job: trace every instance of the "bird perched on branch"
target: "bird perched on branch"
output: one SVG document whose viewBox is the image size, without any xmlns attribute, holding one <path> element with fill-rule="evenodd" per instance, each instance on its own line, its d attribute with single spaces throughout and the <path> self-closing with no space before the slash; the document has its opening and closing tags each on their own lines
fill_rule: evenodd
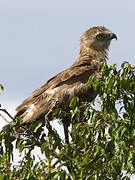
<svg viewBox="0 0 135 180">
<path fill-rule="evenodd" d="M 113 38 L 117 39 L 116 35 L 106 28 L 101 26 L 93 27 L 87 30 L 83 35 L 80 40 L 80 53 L 78 58 L 72 65 L 72 66 L 56 75 L 49 80 L 42 86 L 34 91 L 31 96 L 24 100 L 23 103 L 16 108 L 17 113 L 16 113 L 15 117 L 20 116 L 25 123 L 30 123 L 40 118 L 40 117 L 48 120 L 52 120 L 52 113 L 55 108 L 67 108 L 70 101 L 74 96 L 78 96 L 82 101 L 86 100 L 90 102 L 96 97 L 97 93 L 93 89 L 89 87 L 87 83 L 89 76 L 93 74 L 98 77 L 101 71 L 98 67 L 98 62 L 105 62 L 107 59 L 107 53 L 110 43 Z"/>
</svg>

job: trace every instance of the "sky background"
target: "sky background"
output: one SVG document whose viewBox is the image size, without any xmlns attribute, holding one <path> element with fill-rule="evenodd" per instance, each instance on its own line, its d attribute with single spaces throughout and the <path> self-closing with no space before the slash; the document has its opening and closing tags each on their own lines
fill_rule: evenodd
<svg viewBox="0 0 135 180">
<path fill-rule="evenodd" d="M 79 40 L 84 31 L 93 26 L 102 25 L 108 28 L 112 31 L 116 33 L 118 37 L 118 41 L 113 41 L 110 48 L 109 59 L 109 64 L 115 63 L 119 65 L 125 60 L 129 61 L 134 66 L 135 53 L 134 50 L 135 28 L 134 17 L 135 19 L 135 1 L 133 0 L 124 1 L 120 0 L 45 0 L 0 0 L 0 81 L 4 86 L 5 90 L 0 97 L 0 103 L 6 108 L 7 108 L 14 103 L 13 109 L 25 98 L 29 96 L 33 90 L 39 87 L 47 81 L 51 77 L 72 64 L 78 56 L 80 43 Z"/>
<path fill-rule="evenodd" d="M 54 75 L 71 65 L 79 55 L 80 37 L 89 27 L 100 25 L 106 27 L 118 35 L 118 40 L 111 43 L 108 63 L 111 64 L 117 63 L 119 67 L 124 60 L 128 61 L 134 66 L 135 54 L 134 46 L 135 34 L 135 25 L 134 21 L 135 15 L 135 1 L 133 0 L 87 0 L 0 0 L 0 83 L 2 83 L 5 89 L 3 93 L 0 96 L 0 103 L 4 109 L 5 108 L 13 115 L 15 112 L 15 107 L 21 103 L 24 99 L 30 95 L 32 91 L 39 87 Z M 6 123 L 1 120 L 1 124 Z"/>
<path fill-rule="evenodd" d="M 54 75 L 71 65 L 78 56 L 80 43 L 79 40 L 84 31 L 91 27 L 100 25 L 108 28 L 118 36 L 118 40 L 111 43 L 108 63 L 111 64 L 117 63 L 120 68 L 120 64 L 125 60 L 134 65 L 135 59 L 135 49 L 134 45 L 135 39 L 135 0 L 54 0 L 0 0 L 0 83 L 2 83 L 5 89 L 0 96 L 0 104 L 13 115 L 15 112 L 15 107 L 21 103 L 24 99 L 30 95 L 32 91 L 39 87 Z M 1 127 L 6 123 L 0 118 Z"/>
</svg>

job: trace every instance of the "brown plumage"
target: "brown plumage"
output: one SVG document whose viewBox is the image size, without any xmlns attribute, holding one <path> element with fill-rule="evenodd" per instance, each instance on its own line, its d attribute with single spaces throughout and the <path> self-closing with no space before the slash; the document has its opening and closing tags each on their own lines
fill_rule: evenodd
<svg viewBox="0 0 135 180">
<path fill-rule="evenodd" d="M 23 122 L 28 123 L 32 122 L 41 117 L 45 117 L 47 119 L 51 120 L 51 113 L 56 107 L 60 107 L 66 110 L 70 101 L 74 96 L 78 96 L 82 101 L 92 101 L 96 96 L 96 92 L 93 91 L 87 84 L 88 79 L 91 74 L 95 74 L 95 76 L 99 76 L 101 72 L 98 67 L 98 62 L 106 61 L 107 57 L 107 51 L 111 40 L 115 38 L 117 39 L 116 35 L 104 27 L 93 27 L 86 31 L 82 37 L 81 36 L 80 54 L 78 58 L 71 67 L 61 72 L 49 80 L 42 86 L 34 91 L 31 96 L 24 100 L 22 104 L 16 108 L 17 113 L 15 117 L 20 116 L 23 120 Z"/>
</svg>

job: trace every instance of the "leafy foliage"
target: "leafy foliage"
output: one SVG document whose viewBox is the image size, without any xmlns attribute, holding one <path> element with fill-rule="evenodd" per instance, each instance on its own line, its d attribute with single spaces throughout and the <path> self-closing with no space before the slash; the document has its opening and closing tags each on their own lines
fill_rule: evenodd
<svg viewBox="0 0 135 180">
<path fill-rule="evenodd" d="M 8 126 L 1 132 L 0 137 L 0 180 L 12 179 L 21 180 L 26 179 L 31 180 L 38 179 L 53 180 L 57 179 L 78 180 L 96 180 L 100 179 L 107 180 L 111 180 L 115 179 L 120 180 L 126 180 L 130 179 L 130 175 L 135 174 L 135 76 L 134 69 L 126 61 L 121 65 L 121 69 L 117 70 L 116 65 L 108 66 L 105 64 L 100 64 L 103 71 L 102 79 L 98 80 L 91 75 L 87 84 L 93 88 L 99 94 L 95 101 L 90 104 L 87 102 L 79 102 L 78 97 L 74 97 L 71 101 L 69 106 L 70 112 L 65 112 L 61 109 L 54 111 L 54 118 L 61 118 L 60 122 L 66 119 L 70 119 L 72 125 L 71 132 L 70 143 L 66 144 L 55 129 L 53 129 L 49 122 L 35 122 L 28 126 L 21 125 L 22 121 L 18 119 Z M 20 153 L 24 152 L 24 156 L 19 162 L 18 166 L 13 166 L 13 151 L 14 147 L 18 149 Z M 37 145 L 46 158 L 36 161 L 34 155 L 32 155 L 32 151 Z M 20 127 L 25 129 L 25 133 L 16 136 L 16 147 L 13 146 L 11 137 Z M 44 130 L 43 126 L 46 126 L 48 130 Z"/>
</svg>

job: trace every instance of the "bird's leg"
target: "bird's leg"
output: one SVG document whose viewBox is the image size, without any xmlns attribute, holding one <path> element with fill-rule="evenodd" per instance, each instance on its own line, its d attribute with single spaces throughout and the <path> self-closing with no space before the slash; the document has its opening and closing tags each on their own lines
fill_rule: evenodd
<svg viewBox="0 0 135 180">
<path fill-rule="evenodd" d="M 69 143 L 69 138 L 68 129 L 68 125 L 67 124 L 63 124 L 65 137 L 65 141 L 68 145 Z"/>
<path fill-rule="evenodd" d="M 61 139 L 58 134 L 57 131 L 53 130 L 53 129 L 49 121 L 49 120 L 46 119 L 46 126 L 48 130 L 50 136 L 52 136 L 55 140 L 55 141 L 57 144 L 59 150 L 62 150 L 60 149 L 64 146 L 63 145 L 61 141 Z"/>
</svg>

